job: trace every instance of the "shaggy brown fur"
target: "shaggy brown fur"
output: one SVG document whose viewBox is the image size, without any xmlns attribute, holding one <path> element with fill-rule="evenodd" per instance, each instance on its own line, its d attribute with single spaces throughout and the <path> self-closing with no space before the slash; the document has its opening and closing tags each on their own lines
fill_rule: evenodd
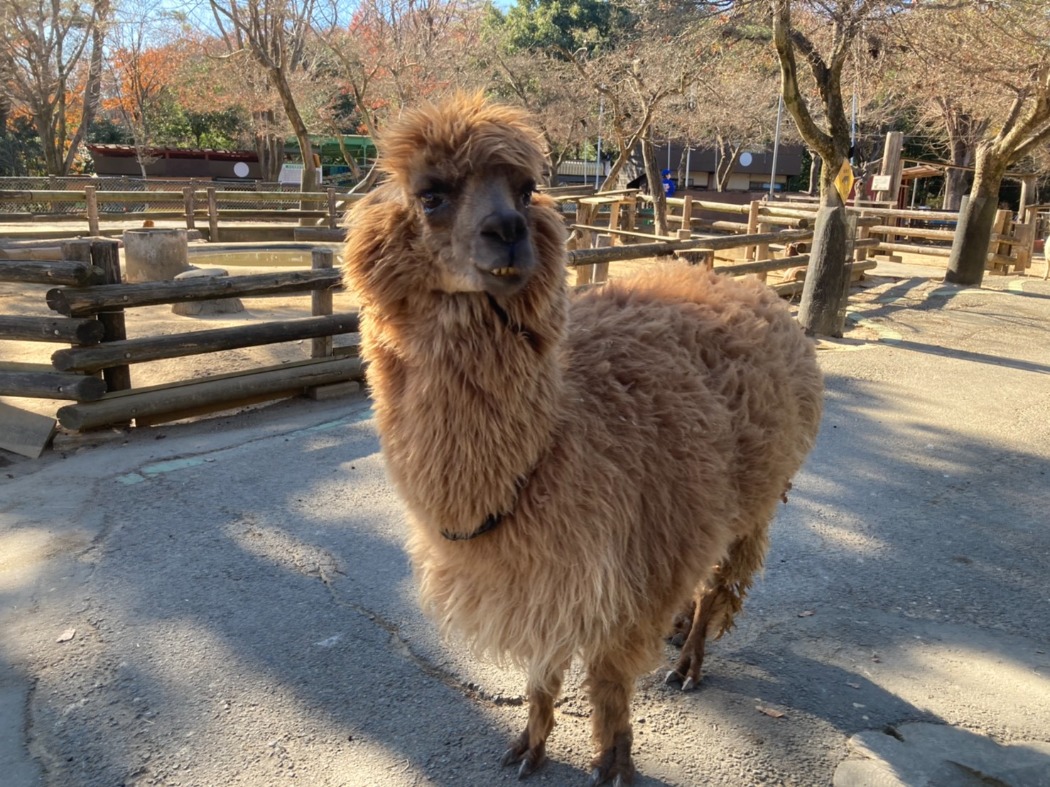
<svg viewBox="0 0 1050 787">
<path fill-rule="evenodd" d="M 465 635 L 476 652 L 526 669 L 529 724 L 504 757 L 526 775 L 541 764 L 564 671 L 573 657 L 582 658 L 593 712 L 595 782 L 631 780 L 629 705 L 635 678 L 657 664 L 671 619 L 697 591 L 695 613 L 677 670 L 684 681 L 698 681 L 705 635 L 727 628 L 767 550 L 767 528 L 777 503 L 813 443 L 821 413 L 822 385 L 812 347 L 776 296 L 759 282 L 724 279 L 699 268 L 662 263 L 653 273 L 568 297 L 562 219 L 550 199 L 531 193 L 544 165 L 541 138 L 520 111 L 464 96 L 410 113 L 381 139 L 382 164 L 390 179 L 354 208 L 346 250 L 347 277 L 362 301 L 362 344 L 387 466 L 411 513 L 410 551 L 425 605 L 445 630 Z"/>
</svg>

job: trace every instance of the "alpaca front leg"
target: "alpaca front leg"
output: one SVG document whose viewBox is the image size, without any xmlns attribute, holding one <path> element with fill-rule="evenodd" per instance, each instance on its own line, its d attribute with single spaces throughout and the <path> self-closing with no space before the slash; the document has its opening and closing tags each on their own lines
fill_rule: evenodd
<svg viewBox="0 0 1050 787">
<path fill-rule="evenodd" d="M 632 784 L 635 771 L 631 757 L 632 735 L 630 720 L 630 704 L 633 691 L 634 677 L 612 663 L 604 661 L 589 664 L 585 683 L 592 706 L 592 718 L 593 738 L 599 753 L 592 763 L 593 769 L 589 784 L 593 786 L 611 783 L 616 787 Z"/>
<path fill-rule="evenodd" d="M 527 687 L 527 694 L 529 714 L 526 728 L 505 752 L 500 762 L 503 767 L 519 762 L 518 779 L 526 778 L 542 765 L 546 758 L 545 751 L 546 741 L 554 725 L 554 703 L 561 689 L 565 666 L 540 678 L 530 678 Z"/>
</svg>

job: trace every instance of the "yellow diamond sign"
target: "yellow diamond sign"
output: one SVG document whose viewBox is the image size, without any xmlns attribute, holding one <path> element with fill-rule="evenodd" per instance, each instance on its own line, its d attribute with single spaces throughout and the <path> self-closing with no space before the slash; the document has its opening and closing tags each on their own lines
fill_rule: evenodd
<svg viewBox="0 0 1050 787">
<path fill-rule="evenodd" d="M 854 182 L 854 177 L 850 163 L 848 159 L 843 161 L 838 173 L 835 178 L 834 183 L 836 189 L 843 203 L 847 201 Z"/>
</svg>

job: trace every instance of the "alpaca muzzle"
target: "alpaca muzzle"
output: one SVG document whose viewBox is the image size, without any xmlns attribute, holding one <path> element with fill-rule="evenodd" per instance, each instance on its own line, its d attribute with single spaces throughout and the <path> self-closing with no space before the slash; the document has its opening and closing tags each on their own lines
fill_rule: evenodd
<svg viewBox="0 0 1050 787">
<path fill-rule="evenodd" d="M 488 217 L 481 227 L 476 247 L 475 266 L 482 275 L 486 291 L 494 295 L 507 296 L 515 293 L 525 286 L 535 268 L 536 259 L 528 226 L 523 215 L 515 211 L 501 211 Z"/>
</svg>

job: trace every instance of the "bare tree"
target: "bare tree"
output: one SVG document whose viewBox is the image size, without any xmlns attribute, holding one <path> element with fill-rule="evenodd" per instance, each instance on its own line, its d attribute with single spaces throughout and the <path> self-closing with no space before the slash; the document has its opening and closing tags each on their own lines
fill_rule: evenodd
<svg viewBox="0 0 1050 787">
<path fill-rule="evenodd" d="M 707 58 L 695 84 L 686 93 L 670 100 L 659 122 L 660 127 L 669 138 L 676 138 L 714 148 L 717 152 L 715 187 L 720 192 L 725 190 L 743 152 L 772 147 L 776 131 L 778 87 L 775 54 L 768 46 L 768 41 L 756 41 L 711 31 L 711 39 L 720 40 L 720 47 Z M 780 138 L 798 140 L 790 128 L 783 128 Z"/>
<path fill-rule="evenodd" d="M 819 211 L 799 314 L 800 323 L 808 333 L 838 335 L 843 327 L 847 271 L 844 264 L 848 242 L 843 208 L 846 197 L 835 188 L 836 176 L 849 165 L 851 142 L 850 123 L 846 113 L 842 78 L 854 43 L 862 33 L 869 32 L 898 6 L 893 0 L 813 0 L 799 4 L 801 11 L 793 14 L 793 0 L 770 0 L 773 20 L 773 39 L 780 63 L 782 96 L 803 140 L 821 158 L 820 203 L 826 210 Z M 808 96 L 798 64 L 800 56 L 807 64 L 812 93 Z"/>
<path fill-rule="evenodd" d="M 1009 3 L 989 2 L 956 4 L 935 13 L 920 6 L 899 19 L 919 82 L 933 87 L 933 104 L 941 109 L 952 145 L 962 148 L 974 142 L 974 177 L 968 200 L 961 209 L 945 280 L 970 286 L 981 283 L 995 216 L 1000 204 L 999 190 L 1008 170 L 1039 152 L 1050 140 L 1050 52 L 1045 44 L 1050 36 L 1050 19 L 1042 0 L 1017 0 Z"/>
<path fill-rule="evenodd" d="M 0 71 L 6 72 L 13 100 L 27 109 L 39 134 L 48 173 L 58 175 L 67 174 L 95 116 L 99 104 L 105 24 L 110 10 L 109 0 L 4 0 L 0 7 Z"/>
<path fill-rule="evenodd" d="M 231 55 L 248 55 L 262 68 L 278 96 L 285 115 L 298 142 L 304 166 L 302 185 L 304 190 L 315 190 L 320 183 L 308 129 L 293 89 L 293 74 L 308 67 L 308 40 L 313 25 L 321 16 L 317 0 L 209 0 L 216 23 Z M 334 14 L 327 20 L 334 23 Z"/>
<path fill-rule="evenodd" d="M 334 76 L 352 98 L 354 111 L 371 137 L 376 138 L 385 118 L 398 116 L 404 107 L 459 87 L 477 83 L 476 76 L 466 68 L 478 39 L 478 13 L 470 3 L 459 0 L 361 0 L 347 28 L 332 28 L 324 36 L 328 54 L 334 64 Z M 366 189 L 374 182 L 375 174 L 371 173 L 355 189 Z"/>
<path fill-rule="evenodd" d="M 557 174 L 563 162 L 570 156 L 577 155 L 582 148 L 603 132 L 594 119 L 601 114 L 592 101 L 581 100 L 577 71 L 564 59 L 544 52 L 500 51 L 498 43 L 489 41 L 489 49 L 484 62 L 491 64 L 489 87 L 500 98 L 521 105 L 536 118 L 548 147 L 551 184 L 556 184 Z"/>
<path fill-rule="evenodd" d="M 131 133 L 138 163 L 143 179 L 147 176 L 146 167 L 155 160 L 153 153 L 158 115 L 165 100 L 172 98 L 169 88 L 178 69 L 183 52 L 181 47 L 171 45 L 171 30 L 166 30 L 163 22 L 165 13 L 158 3 L 146 2 L 140 5 L 122 7 L 122 22 L 110 32 L 110 55 L 107 59 L 107 69 L 109 76 L 107 106 L 115 108 Z"/>
<path fill-rule="evenodd" d="M 630 51 L 618 50 L 590 59 L 581 51 L 573 54 L 573 64 L 603 101 L 610 136 L 616 148 L 616 155 L 608 175 L 600 187 L 605 191 L 616 184 L 622 170 L 628 163 L 636 147 L 641 147 L 646 176 L 654 201 L 654 219 L 656 234 L 667 235 L 666 204 L 659 167 L 654 154 L 653 128 L 662 105 L 674 96 L 682 95 L 695 80 L 699 64 L 691 58 L 669 57 L 664 52 L 650 50 L 655 57 L 632 56 Z M 641 51 L 639 47 L 632 50 L 637 53 Z"/>
</svg>

